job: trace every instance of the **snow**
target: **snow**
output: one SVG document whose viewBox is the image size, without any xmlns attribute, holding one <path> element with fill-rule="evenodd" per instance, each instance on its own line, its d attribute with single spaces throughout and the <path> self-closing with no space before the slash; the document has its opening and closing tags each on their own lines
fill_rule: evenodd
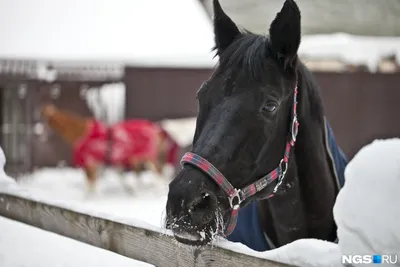
<svg viewBox="0 0 400 267">
<path fill-rule="evenodd" d="M 55 205 L 102 218 L 107 218 L 127 224 L 134 225 L 170 235 L 169 231 L 161 229 L 167 195 L 168 179 L 160 180 L 147 171 L 139 181 L 131 172 L 125 175 L 128 183 L 138 190 L 131 196 L 123 190 L 117 174 L 111 170 L 106 170 L 100 182 L 96 196 L 88 198 L 84 190 L 86 185 L 82 171 L 70 168 L 63 168 L 53 169 L 49 168 L 35 171 L 32 176 L 20 177 L 19 188 L 13 187 L 13 191 L 8 188 L 7 192 Z M 340 252 L 337 245 L 332 243 L 318 240 L 300 240 L 288 245 L 269 252 L 256 252 L 240 244 L 219 239 L 216 244 L 220 247 L 258 257 L 294 264 L 301 266 L 313 259 L 313 266 L 342 266 L 333 263 L 338 263 Z M 36 230 L 28 236 L 36 240 L 41 238 L 42 232 Z M 29 249 L 29 244 L 18 244 L 20 253 L 26 253 Z M 3 255 L 3 258 L 9 262 L 15 260 L 14 255 Z M 56 257 L 57 261 L 52 262 L 48 260 L 46 267 L 60 261 L 61 257 Z M 67 246 L 60 240 L 60 246 Z M 166 170 L 166 177 L 169 177 L 168 170 Z M 0 251 L 2 251 L 2 245 L 0 241 Z M 75 266 L 69 263 L 65 266 Z M 1 219 L 0 226 L 4 227 Z M 34 257 L 35 250 L 30 256 Z M 10 232 L 13 231 L 11 223 Z M 27 232 L 30 227 L 26 226 Z M 14 233 L 10 236 L 19 235 Z M 15 231 L 19 229 L 15 226 Z M 4 240 L 8 240 L 6 235 Z M 4 241 L 4 245 L 9 242 Z M 0 265 L 6 267 L 10 266 Z"/>
<path fill-rule="evenodd" d="M 98 266 L 143 267 L 149 267 L 153 265 L 131 259 L 109 251 L 98 248 L 49 232 L 17 222 L 8 219 L 0 216 L 1 233 L 0 238 L 0 246 L 2 253 L 0 253 L 0 266 L 5 267 L 65 267 Z"/>
<path fill-rule="evenodd" d="M 83 170 L 65 167 L 61 168 L 45 168 L 36 170 L 33 174 L 19 177 L 18 182 L 18 188 L 14 187 L 10 188 L 6 191 L 16 195 L 79 212 L 102 218 L 113 220 L 121 223 L 138 226 L 151 230 L 167 233 L 166 231 L 160 230 L 167 196 L 168 183 L 173 171 L 172 167 L 168 166 L 164 172 L 164 176 L 158 176 L 148 171 L 144 172 L 139 178 L 131 172 L 126 173 L 120 176 L 116 170 L 107 169 L 102 172 L 94 195 L 88 195 L 86 190 L 87 186 L 85 175 Z M 124 185 L 133 190 L 131 191 L 126 191 Z M 4 191 L 0 187 L 0 192 Z"/>
<path fill-rule="evenodd" d="M 377 140 L 361 149 L 346 168 L 346 184 L 339 194 L 334 210 L 335 219 L 338 225 L 339 244 L 313 239 L 298 240 L 280 248 L 265 252 L 256 252 L 240 244 L 218 239 L 215 245 L 234 251 L 298 266 L 341 266 L 341 255 L 358 254 L 394 254 L 400 252 L 400 233 L 398 223 L 400 219 L 400 211 L 395 203 L 400 201 L 398 191 L 400 187 L 400 155 L 400 139 Z M 85 195 L 86 182 L 82 171 L 70 168 L 60 168 L 58 169 L 42 169 L 35 171 L 32 175 L 21 178 L 17 184 L 11 180 L 0 176 L 0 191 L 11 193 L 96 216 L 169 234 L 171 233 L 161 228 L 167 194 L 168 186 L 173 170 L 166 170 L 165 175 L 158 177 L 147 171 L 139 178 L 130 173 L 124 174 L 125 182 L 134 187 L 134 193 L 130 194 L 124 191 L 120 177 L 113 170 L 105 170 L 99 183 L 97 194 L 91 197 Z M 0 218 L 0 228 L 8 234 L 0 236 L 0 251 L 10 251 L 9 246 L 16 247 L 9 254 L 0 253 L 0 266 L 8 267 L 15 266 L 25 266 L 31 258 L 34 263 L 42 259 L 41 264 L 33 265 L 42 267 L 53 266 L 66 266 L 91 265 L 91 261 L 96 261 L 96 266 L 106 266 L 115 261 L 113 265 L 124 266 L 126 258 L 111 258 L 117 255 L 91 248 L 84 244 L 77 245 L 74 241 L 24 225 Z M 75 256 L 73 262 L 67 255 Z M 36 245 L 38 241 L 42 244 L 40 248 Z M 0 161 L 5 155 L 0 154 Z M 47 254 L 55 257 L 46 258 Z"/>
<path fill-rule="evenodd" d="M 372 255 L 377 254 L 398 255 L 399 259 L 398 264 L 400 264 L 400 210 L 399 206 L 400 200 L 400 139 L 376 140 L 359 151 L 352 160 L 346 170 L 346 185 L 341 191 L 337 199 L 334 209 L 334 214 L 338 227 L 339 246 L 344 255 Z"/>
<path fill-rule="evenodd" d="M 110 170 L 105 170 L 95 195 L 90 197 L 85 194 L 86 185 L 83 171 L 71 168 L 45 169 L 36 170 L 31 176 L 20 177 L 18 183 L 6 176 L 0 176 L 0 191 L 57 206 L 66 208 L 98 217 L 112 220 L 129 225 L 133 225 L 165 234 L 169 234 L 169 232 L 160 228 L 162 224 L 162 218 L 166 201 L 166 189 L 168 180 L 161 180 L 148 172 L 143 174 L 139 179 L 131 173 L 124 174 L 125 184 L 131 185 L 134 190 L 133 194 L 129 194 L 124 190 L 117 172 Z M 35 266 L 44 267 L 63 266 L 67 267 L 80 266 L 134 266 L 151 266 L 151 265 L 143 263 L 66 238 L 19 223 L 12 223 L 8 220 L 0 216 L 0 228 L 2 232 L 0 236 L 0 251 L 10 251 L 10 246 L 15 246 L 10 253 L 0 253 L 0 266 L 5 267 Z M 170 177 L 171 170 L 166 169 L 165 176 Z M 5 235 L 3 230 L 10 234 Z M 48 255 L 53 255 L 49 259 Z M 74 255 L 73 260 L 70 255 Z"/>
<path fill-rule="evenodd" d="M 92 111 L 95 116 L 95 118 L 101 120 L 109 125 L 114 124 L 120 122 L 124 119 L 125 103 L 125 83 L 112 83 L 110 84 L 106 84 L 100 87 L 92 87 L 87 89 L 85 98 L 87 102 L 88 106 Z"/>
<path fill-rule="evenodd" d="M 370 71 L 375 72 L 378 70 L 379 61 L 386 57 L 395 55 L 397 64 L 400 64 L 400 37 L 357 36 L 344 33 L 335 33 L 333 34 L 328 34 L 308 35 L 302 36 L 301 44 L 298 53 L 301 58 L 326 60 L 333 59 L 342 61 L 349 64 L 360 65 L 366 65 Z"/>
<path fill-rule="evenodd" d="M 254 251 L 243 245 L 226 241 L 219 241 L 218 244 L 220 247 L 241 253 L 256 257 L 262 258 L 279 262 L 295 266 L 322 267 L 342 267 L 340 250 L 338 245 L 334 243 L 315 239 L 300 239 L 284 246 L 270 251 L 262 252 Z"/>
<path fill-rule="evenodd" d="M 206 12 L 198 0 L 104 0 L 100 2 L 95 0 L 71 0 L 66 2 L 62 1 L 42 0 L 29 1 L 21 0 L 1 0 L 0 5 L 0 58 L 36 59 L 56 61 L 117 62 L 140 66 L 191 67 L 213 67 L 217 59 L 212 59 L 213 35 L 212 24 Z"/>
</svg>

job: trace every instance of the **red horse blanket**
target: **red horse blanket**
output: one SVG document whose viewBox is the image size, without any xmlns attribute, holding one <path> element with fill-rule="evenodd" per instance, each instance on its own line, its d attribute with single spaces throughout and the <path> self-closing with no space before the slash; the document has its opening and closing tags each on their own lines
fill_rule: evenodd
<svg viewBox="0 0 400 267">
<path fill-rule="evenodd" d="M 175 164 L 178 151 L 178 145 L 160 126 L 152 122 L 145 120 L 138 119 L 136 120 L 130 120 L 108 127 L 99 121 L 93 120 L 89 128 L 88 134 L 76 143 L 73 150 L 73 162 L 75 166 L 82 167 L 86 167 L 92 164 L 109 164 L 115 166 L 120 166 L 126 168 L 131 168 L 133 160 L 141 162 L 147 160 L 155 162 L 159 155 L 159 140 L 160 136 L 164 137 L 167 147 L 167 163 Z"/>
</svg>

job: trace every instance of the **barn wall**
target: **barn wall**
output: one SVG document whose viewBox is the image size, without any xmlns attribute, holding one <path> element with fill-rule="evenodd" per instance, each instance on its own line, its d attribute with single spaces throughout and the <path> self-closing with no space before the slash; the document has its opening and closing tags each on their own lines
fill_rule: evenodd
<svg viewBox="0 0 400 267">
<path fill-rule="evenodd" d="M 400 91 L 398 85 L 400 82 L 400 73 L 385 74 L 383 73 L 372 74 L 367 72 L 345 73 L 327 73 L 321 72 L 315 74 L 317 80 L 321 88 L 321 94 L 325 108 L 325 113 L 331 124 L 338 142 L 341 146 L 348 157 L 352 158 L 357 151 L 362 147 L 375 139 L 380 138 L 400 137 L 400 123 L 398 123 L 398 117 L 400 113 L 400 105 L 397 103 L 400 98 Z"/>
<path fill-rule="evenodd" d="M 377 138 L 384 138 L 396 136 L 400 137 L 400 123 L 398 123 L 400 91 L 398 85 L 400 81 L 400 73 L 389 74 L 379 73 L 374 74 L 366 72 L 348 72 L 344 73 L 334 72 L 313 72 L 321 88 L 321 95 L 324 105 L 326 115 L 332 126 L 338 142 L 346 154 L 350 159 L 363 146 Z M 202 82 L 210 76 L 212 70 L 176 70 L 154 69 L 132 69 L 127 72 L 127 117 L 142 117 L 154 120 L 164 119 L 164 117 L 173 118 L 196 116 L 197 112 L 197 103 L 195 99 L 196 92 Z"/>
<path fill-rule="evenodd" d="M 31 102 L 30 100 L 32 96 L 30 89 L 35 86 L 35 82 L 27 80 L 22 81 L 12 80 L 5 80 L 0 77 L 1 112 L 1 125 L 0 144 L 7 158 L 5 169 L 7 173 L 11 174 L 27 172 L 31 169 L 32 164 L 31 139 Z"/>
<path fill-rule="evenodd" d="M 70 145 L 66 144 L 57 133 L 50 128 L 42 117 L 40 113 L 41 106 L 46 103 L 51 103 L 61 108 L 65 109 L 83 116 L 93 116 L 87 105 L 82 92 L 82 86 L 86 85 L 90 87 L 95 87 L 103 84 L 106 82 L 80 81 L 56 81 L 52 83 L 43 82 L 35 80 L 28 80 L 23 78 L 9 77 L 0 77 L 1 119 L 2 132 L 0 140 L 1 145 L 7 156 L 7 161 L 6 170 L 15 177 L 23 173 L 31 171 L 36 167 L 44 167 L 59 166 L 65 164 L 70 166 L 72 159 L 72 150 Z M 19 91 L 20 87 L 25 87 L 27 90 L 23 98 Z"/>
<path fill-rule="evenodd" d="M 204 80 L 208 79 L 212 73 L 212 69 L 204 69 L 152 68 L 128 68 L 125 72 L 126 96 L 126 118 L 146 118 L 155 121 L 166 118 L 170 119 L 184 117 L 196 116 L 197 112 L 197 102 L 195 98 L 196 92 L 199 88 Z"/>
</svg>

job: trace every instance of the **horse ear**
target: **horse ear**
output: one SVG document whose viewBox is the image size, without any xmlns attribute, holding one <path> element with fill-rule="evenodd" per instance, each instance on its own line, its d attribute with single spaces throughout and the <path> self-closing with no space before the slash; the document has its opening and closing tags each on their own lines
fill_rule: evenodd
<svg viewBox="0 0 400 267">
<path fill-rule="evenodd" d="M 213 0 L 214 17 L 213 21 L 215 40 L 215 45 L 214 49 L 218 50 L 217 51 L 217 55 L 221 55 L 226 48 L 231 45 L 236 38 L 241 34 L 238 28 L 235 23 L 231 19 L 231 18 L 226 15 L 221 6 L 218 0 Z"/>
<path fill-rule="evenodd" d="M 274 52 L 277 53 L 278 59 L 283 58 L 284 68 L 288 66 L 294 67 L 297 60 L 297 52 L 300 44 L 301 34 L 301 18 L 300 11 L 296 3 L 292 0 L 286 0 L 280 12 L 277 13 L 276 17 L 271 24 L 269 31 L 271 44 Z"/>
</svg>

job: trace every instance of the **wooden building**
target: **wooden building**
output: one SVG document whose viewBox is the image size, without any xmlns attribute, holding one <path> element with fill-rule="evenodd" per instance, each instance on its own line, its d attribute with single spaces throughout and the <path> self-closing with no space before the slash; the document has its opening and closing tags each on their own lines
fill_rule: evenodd
<svg viewBox="0 0 400 267">
<path fill-rule="evenodd" d="M 0 141 L 7 158 L 6 172 L 14 175 L 31 171 L 34 166 L 56 166 L 63 163 L 69 164 L 71 156 L 71 149 L 55 132 L 51 130 L 43 120 L 40 113 L 40 109 L 43 104 L 52 103 L 62 108 L 72 110 L 84 116 L 93 116 L 92 112 L 88 107 L 85 98 L 85 93 L 88 87 L 97 87 L 109 83 L 120 81 L 123 77 L 123 68 L 116 66 L 104 66 L 88 65 L 80 67 L 76 65 L 71 66 L 53 65 L 50 70 L 46 71 L 46 67 L 40 65 L 37 61 L 19 60 L 0 60 L 0 78 L 1 130 Z"/>
<path fill-rule="evenodd" d="M 182 116 L 173 110 L 174 100 L 179 98 L 180 91 L 188 98 L 208 76 L 215 62 L 211 55 L 213 40 L 211 23 L 203 7 L 197 0 L 179 1 L 148 0 L 139 2 L 127 0 L 105 0 L 100 6 L 96 0 L 73 0 L 64 2 L 47 0 L 37 0 L 22 7 L 18 1 L 6 0 L 0 2 L 0 18 L 7 27 L 0 27 L 0 76 L 1 132 L 0 141 L 7 158 L 6 170 L 13 175 L 31 171 L 36 167 L 69 165 L 71 161 L 71 150 L 56 133 L 49 128 L 40 116 L 40 105 L 49 102 L 84 116 L 94 116 L 85 98 L 87 89 L 121 81 L 125 86 L 126 118 L 143 117 L 159 120 L 168 117 Z M 189 110 L 194 102 L 194 97 L 186 106 Z M 168 92 L 167 96 L 158 95 L 158 91 Z M 183 114 L 192 116 L 196 113 L 190 111 Z M 157 116 L 148 111 L 158 111 Z"/>
</svg>

